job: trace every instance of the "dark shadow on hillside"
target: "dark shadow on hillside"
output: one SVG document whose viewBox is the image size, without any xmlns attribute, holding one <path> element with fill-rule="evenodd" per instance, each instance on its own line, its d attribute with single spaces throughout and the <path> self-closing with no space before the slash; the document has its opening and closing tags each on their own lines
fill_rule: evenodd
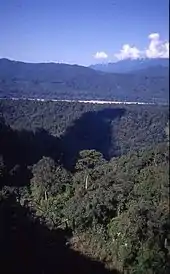
<svg viewBox="0 0 170 274">
<path fill-rule="evenodd" d="M 11 129 L 9 126 L 5 125 L 5 123 L 1 121 L 0 127 L 0 153 L 3 157 L 4 163 L 8 170 L 8 174 L 11 175 L 6 178 L 6 182 L 9 186 L 11 184 L 17 186 L 25 185 L 29 182 L 31 175 L 28 167 L 36 163 L 44 156 L 53 158 L 57 163 L 60 159 L 61 152 L 60 149 L 60 139 L 51 135 L 43 129 L 37 129 L 33 132 L 24 130 L 19 131 Z"/>
<path fill-rule="evenodd" d="M 75 121 L 73 125 L 67 129 L 62 139 L 63 161 L 68 169 L 74 165 L 80 151 L 83 150 L 94 149 L 102 153 L 105 158 L 109 160 L 109 153 L 111 145 L 114 152 L 114 138 L 113 134 L 114 134 L 111 130 L 111 123 L 114 119 L 119 118 L 127 111 L 123 108 L 108 108 L 100 111 L 88 112 L 82 115 L 79 119 Z M 118 148 L 115 149 L 118 150 Z"/>
<path fill-rule="evenodd" d="M 24 207 L 17 203 L 14 196 L 12 195 L 0 200 L 0 259 L 1 273 L 4 274 L 55 274 L 71 274 L 69 273 L 77 274 L 119 274 L 116 270 L 112 272 L 105 269 L 103 264 L 99 262 L 93 261 L 77 252 L 71 250 L 66 243 L 71 235 L 69 231 L 60 229 L 50 230 L 38 220 L 33 219 L 32 214 Z"/>
<path fill-rule="evenodd" d="M 56 160 L 58 159 L 60 151 L 60 142 L 59 138 L 53 136 L 43 129 L 37 129 L 35 132 L 27 131 L 26 130 L 18 131 L 11 130 L 4 133 L 3 138 L 1 133 L 1 151 L 4 156 L 4 159 L 10 167 L 15 163 L 18 164 L 25 164 L 28 166 L 34 164 L 39 160 L 40 160 L 42 156 L 48 156 Z"/>
<path fill-rule="evenodd" d="M 8 168 L 8 176 L 5 180 L 7 185 L 19 186 L 28 184 L 31 177 L 31 173 L 28 167 L 36 163 L 44 156 L 52 158 L 67 169 L 71 170 L 73 169 L 79 153 L 82 150 L 94 149 L 102 153 L 107 160 L 109 156 L 110 147 L 114 152 L 114 134 L 111 130 L 111 122 L 115 119 L 120 117 L 125 114 L 125 109 L 121 108 L 108 108 L 100 111 L 88 112 L 82 115 L 79 119 L 74 121 L 74 124 L 67 129 L 64 135 L 60 138 L 50 135 L 45 129 L 36 129 L 33 133 L 32 131 L 20 130 L 20 131 L 11 129 L 10 127 L 6 125 L 2 118 L 0 122 L 0 154 L 2 154 L 5 164 Z"/>
</svg>

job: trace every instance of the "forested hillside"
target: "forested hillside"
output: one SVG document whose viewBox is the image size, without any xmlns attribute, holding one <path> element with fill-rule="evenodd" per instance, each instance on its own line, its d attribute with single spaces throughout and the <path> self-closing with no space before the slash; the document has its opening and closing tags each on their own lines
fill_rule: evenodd
<svg viewBox="0 0 170 274">
<path fill-rule="evenodd" d="M 135 69 L 131 74 L 106 73 L 97 71 L 90 68 L 76 65 L 49 63 L 39 63 L 35 64 L 12 61 L 5 59 L 0 59 L 0 98 L 37 98 L 54 99 L 97 100 L 106 100 L 139 101 L 150 102 L 167 103 L 169 98 L 169 91 L 168 68 L 163 69 L 167 71 L 161 74 L 147 73 L 136 73 Z"/>
<path fill-rule="evenodd" d="M 169 111 L 168 106 L 156 106 L 148 105 L 140 106 L 132 105 L 128 106 L 120 105 L 104 105 L 62 102 L 40 102 L 25 100 L 13 101 L 15 100 L 2 100 L 0 103 L 0 111 L 1 111 L 6 123 L 16 130 L 20 130 L 20 135 L 26 134 L 25 130 L 29 131 L 29 134 L 40 135 L 44 138 L 44 141 L 49 138 L 51 146 L 57 140 L 60 144 L 59 146 L 63 153 L 61 153 L 67 162 L 72 162 L 76 158 L 79 151 L 89 149 L 95 149 L 103 154 L 106 159 L 124 154 L 131 150 L 137 150 L 140 148 L 145 148 L 155 143 L 159 143 L 165 140 L 165 129 L 168 119 Z"/>
<path fill-rule="evenodd" d="M 168 106 L 106 106 L 76 103 L 56 102 L 46 102 L 1 100 L 0 105 L 0 243 L 1 248 L 0 259 L 2 273 L 51 273 L 116 274 L 164 274 L 169 273 L 170 268 L 169 243 L 170 237 L 168 184 L 169 180 L 169 148 L 167 127 L 169 115 Z"/>
</svg>

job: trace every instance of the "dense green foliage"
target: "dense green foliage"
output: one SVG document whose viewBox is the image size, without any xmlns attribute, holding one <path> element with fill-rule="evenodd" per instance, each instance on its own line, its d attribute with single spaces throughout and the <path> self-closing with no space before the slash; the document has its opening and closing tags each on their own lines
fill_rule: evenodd
<svg viewBox="0 0 170 274">
<path fill-rule="evenodd" d="M 104 73 L 96 71 L 90 68 L 76 65 L 58 64 L 53 63 L 39 64 L 32 64 L 13 61 L 5 59 L 0 59 L 0 98 L 35 98 L 56 99 L 103 100 L 142 101 L 149 102 L 167 103 L 169 98 L 169 87 L 168 74 L 164 73 L 159 75 L 154 73 L 150 76 L 146 74 L 135 73 L 128 75 Z"/>
<path fill-rule="evenodd" d="M 0 101 L 1 118 L 0 123 L 0 217 L 2 221 L 0 225 L 1 265 L 6 268 L 6 273 L 94 273 L 98 274 L 106 272 L 102 264 L 97 263 L 93 264 L 90 260 L 81 256 L 91 257 L 95 261 L 102 262 L 108 270 L 106 273 L 117 273 L 115 269 L 121 273 L 136 274 L 160 274 L 169 273 L 170 268 L 169 259 L 169 241 L 170 237 L 168 184 L 169 180 L 169 156 L 166 130 L 168 119 L 168 109 L 164 106 L 148 106 L 108 107 L 75 103 L 51 102 L 9 101 Z M 63 242 L 62 232 L 67 239 L 67 243 Z M 73 161 L 73 169 L 68 168 Z M 77 252 L 83 254 L 78 258 Z M 65 235 L 70 230 L 71 235 Z"/>
<path fill-rule="evenodd" d="M 48 156 L 52 153 L 56 151 L 61 154 L 62 160 L 67 164 L 73 162 L 77 157 L 80 150 L 95 149 L 103 154 L 106 159 L 124 154 L 131 150 L 137 150 L 140 148 L 145 148 L 150 145 L 164 141 L 166 138 L 165 128 L 167 124 L 169 112 L 167 106 L 157 106 L 151 105 L 141 106 L 129 105 L 131 106 L 119 105 L 101 105 L 77 103 L 57 102 L 40 102 L 24 100 L 15 101 L 11 100 L 2 100 L 0 103 L 0 111 L 4 118 L 6 123 L 16 130 L 19 130 L 17 138 L 22 139 L 22 147 L 27 138 L 27 157 L 33 158 L 31 150 L 39 154 Z M 21 140 L 19 142 L 21 147 Z M 25 132 L 26 129 L 29 133 Z"/>
</svg>

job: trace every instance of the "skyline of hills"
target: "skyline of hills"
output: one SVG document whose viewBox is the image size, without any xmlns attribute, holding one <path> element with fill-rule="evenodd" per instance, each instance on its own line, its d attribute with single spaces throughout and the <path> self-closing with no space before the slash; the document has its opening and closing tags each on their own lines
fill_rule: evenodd
<svg viewBox="0 0 170 274">
<path fill-rule="evenodd" d="M 134 70 L 130 73 L 111 73 L 95 70 L 91 68 L 77 65 L 62 64 L 56 63 L 26 63 L 18 61 L 13 61 L 4 58 L 0 60 L 0 98 L 10 98 L 12 97 L 21 98 L 25 97 L 51 99 L 94 100 L 111 100 L 134 101 L 155 102 L 164 103 L 169 101 L 169 79 L 167 62 L 164 59 L 165 65 L 158 65 L 158 60 L 153 62 L 156 64 L 150 68 L 150 62 L 148 62 L 148 67 L 144 64 L 140 65 L 140 69 Z M 131 68 L 137 66 L 137 62 L 134 62 Z M 123 67 L 123 60 L 120 65 Z M 127 67 L 128 62 L 124 63 Z"/>
<path fill-rule="evenodd" d="M 114 73 L 133 73 L 140 70 L 148 69 L 158 67 L 161 69 L 162 68 L 169 68 L 169 59 L 167 58 L 142 58 L 140 59 L 127 59 L 116 62 L 103 63 L 99 63 L 94 65 L 89 66 L 89 67 L 99 71 Z"/>
</svg>

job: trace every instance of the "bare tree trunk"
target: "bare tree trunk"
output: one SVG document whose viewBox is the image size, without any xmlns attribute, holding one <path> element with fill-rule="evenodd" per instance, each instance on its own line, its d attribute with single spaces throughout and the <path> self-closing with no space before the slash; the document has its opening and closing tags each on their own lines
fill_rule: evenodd
<svg viewBox="0 0 170 274">
<path fill-rule="evenodd" d="M 85 188 L 87 191 L 88 185 L 88 179 L 89 175 L 86 176 L 85 184 Z"/>
</svg>

